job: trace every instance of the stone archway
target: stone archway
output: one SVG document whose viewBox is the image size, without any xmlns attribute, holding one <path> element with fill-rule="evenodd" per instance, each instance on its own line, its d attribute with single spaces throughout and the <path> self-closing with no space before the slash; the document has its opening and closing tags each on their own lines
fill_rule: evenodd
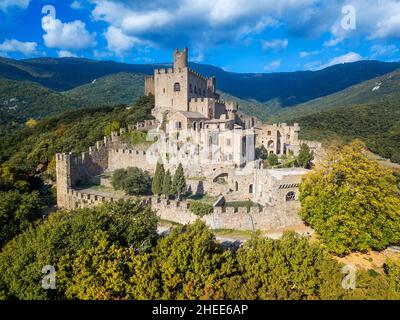
<svg viewBox="0 0 400 320">
<path fill-rule="evenodd" d="M 227 180 L 228 176 L 228 173 L 224 172 L 219 174 L 213 178 L 213 182 L 216 183 L 220 181 L 221 181 L 221 179 Z"/>
</svg>

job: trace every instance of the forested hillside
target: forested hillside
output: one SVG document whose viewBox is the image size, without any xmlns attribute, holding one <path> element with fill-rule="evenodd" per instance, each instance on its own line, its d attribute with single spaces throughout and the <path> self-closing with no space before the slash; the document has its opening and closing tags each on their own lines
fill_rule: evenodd
<svg viewBox="0 0 400 320">
<path fill-rule="evenodd" d="M 272 117 L 273 121 L 286 121 L 297 118 L 301 116 L 310 115 L 325 110 L 358 105 L 372 104 L 376 105 L 389 103 L 392 104 L 399 104 L 400 98 L 400 70 L 395 71 L 387 74 L 350 87 L 342 91 L 304 103 L 291 108 L 287 108 L 278 112 L 278 114 Z"/>
<path fill-rule="evenodd" d="M 73 98 L 51 90 L 33 82 L 9 80 L 0 78 L 0 125 L 4 125 L 14 121 L 17 122 L 23 122 L 30 118 L 40 119 L 68 110 L 81 108 L 87 106 L 82 100 Z"/>
<path fill-rule="evenodd" d="M 85 101 L 89 104 L 99 105 L 101 104 L 108 105 L 123 104 L 132 105 L 134 101 L 143 95 L 144 91 L 144 77 L 142 74 L 122 72 L 103 77 L 98 79 L 94 79 L 92 82 L 75 88 L 68 91 L 64 92 L 64 96 L 81 101 Z"/>
<path fill-rule="evenodd" d="M 355 138 L 361 138 L 372 152 L 376 153 L 385 158 L 390 159 L 394 162 L 400 163 L 400 102 L 395 103 L 381 102 L 382 103 L 376 104 L 337 108 L 333 110 L 325 111 L 307 116 L 297 118 L 295 121 L 300 123 L 301 129 L 301 137 L 307 139 L 328 140 L 334 138 L 340 138 L 347 142 Z"/>
</svg>

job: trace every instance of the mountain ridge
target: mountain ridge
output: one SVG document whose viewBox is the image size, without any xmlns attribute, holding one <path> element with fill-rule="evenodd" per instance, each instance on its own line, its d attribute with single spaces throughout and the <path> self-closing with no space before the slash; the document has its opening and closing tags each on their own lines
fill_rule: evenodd
<svg viewBox="0 0 400 320">
<path fill-rule="evenodd" d="M 304 71 L 269 73 L 237 73 L 226 71 L 219 67 L 207 64 L 189 63 L 190 67 L 196 71 L 207 76 L 217 76 L 217 89 L 244 100 L 255 100 L 264 103 L 275 99 L 279 100 L 282 108 L 289 107 L 340 91 L 350 86 L 393 71 L 400 68 L 400 62 L 382 62 L 370 60 L 336 65 L 317 71 Z M 144 75 L 153 74 L 154 68 L 167 67 L 171 64 L 129 64 L 112 61 L 101 61 L 78 58 L 41 58 L 18 60 L 1 58 L 0 63 L 0 76 L 14 80 L 24 80 L 37 82 L 48 88 L 57 91 L 66 91 L 87 84 L 96 79 L 112 74 L 122 72 L 131 72 Z M 15 74 L 19 75 L 17 79 Z"/>
</svg>

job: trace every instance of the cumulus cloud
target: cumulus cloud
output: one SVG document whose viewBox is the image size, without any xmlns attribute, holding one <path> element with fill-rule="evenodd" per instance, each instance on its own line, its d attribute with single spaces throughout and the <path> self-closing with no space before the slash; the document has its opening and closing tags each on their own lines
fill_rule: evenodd
<svg viewBox="0 0 400 320">
<path fill-rule="evenodd" d="M 271 50 L 277 52 L 286 49 L 288 45 L 288 39 L 273 39 L 275 40 L 267 41 L 262 41 L 262 46 L 263 50 Z"/>
<path fill-rule="evenodd" d="M 290 22 L 294 12 L 297 12 L 296 18 L 300 16 L 299 12 L 315 4 L 319 0 L 282 0 L 278 2 L 274 0 L 249 1 L 245 0 L 217 0 L 213 1 L 191 0 L 175 0 L 135 1 L 113 0 L 92 0 L 95 6 L 92 12 L 94 19 L 104 21 L 114 27 L 120 29 L 126 36 L 133 36 L 160 46 L 168 47 L 187 44 L 192 46 L 196 43 L 203 42 L 210 45 L 241 40 L 250 35 L 257 34 L 268 28 L 275 28 L 281 25 L 283 21 Z"/>
<path fill-rule="evenodd" d="M 0 3 L 0 10 L 5 11 L 6 11 L 10 8 L 14 7 L 18 8 L 25 9 L 28 7 L 31 0 L 1 0 Z"/>
<path fill-rule="evenodd" d="M 268 64 L 264 66 L 264 70 L 268 71 L 272 71 L 280 67 L 281 63 L 281 61 L 279 60 L 275 60 L 273 61 Z"/>
<path fill-rule="evenodd" d="M 27 56 L 29 55 L 36 54 L 37 52 L 37 43 L 35 42 L 23 42 L 13 39 L 7 39 L 2 43 L 0 43 L 0 52 L 6 53 L 17 52 Z"/>
<path fill-rule="evenodd" d="M 65 50 L 79 50 L 88 48 L 96 46 L 96 39 L 95 41 L 96 33 L 90 33 L 86 28 L 86 24 L 80 20 L 76 20 L 72 22 L 63 23 L 60 19 L 54 19 L 48 16 L 45 17 L 43 17 L 42 26 L 45 32 L 43 36 L 44 42 L 47 47 L 52 48 L 57 48 Z"/>
<path fill-rule="evenodd" d="M 320 70 L 321 69 L 332 66 L 338 64 L 348 63 L 352 62 L 356 62 L 362 60 L 363 58 L 360 54 L 353 52 L 349 52 L 349 53 L 339 56 L 335 57 L 325 64 L 320 66 Z"/>
<path fill-rule="evenodd" d="M 382 0 L 378 1 L 374 0 L 352 0 L 351 4 L 355 9 L 356 23 L 355 30 L 348 30 L 342 27 L 343 14 L 339 14 L 336 20 L 330 28 L 330 32 L 332 36 L 330 40 L 325 43 L 326 46 L 335 46 L 347 39 L 357 37 L 365 37 L 370 40 L 377 39 L 396 39 L 400 38 L 400 1 L 396 0 Z M 339 13 L 343 5 L 347 4 L 346 1 L 339 1 L 337 9 Z"/>
<path fill-rule="evenodd" d="M 131 50 L 135 45 L 140 45 L 144 43 L 141 40 L 135 37 L 125 35 L 122 30 L 111 25 L 107 30 L 104 35 L 107 41 L 108 50 L 113 51 L 116 55 L 120 55 L 127 51 Z"/>
</svg>

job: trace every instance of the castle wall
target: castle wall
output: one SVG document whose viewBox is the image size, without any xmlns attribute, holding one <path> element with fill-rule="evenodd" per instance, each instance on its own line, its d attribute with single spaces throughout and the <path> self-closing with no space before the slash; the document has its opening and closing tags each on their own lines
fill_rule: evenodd
<svg viewBox="0 0 400 320">
<path fill-rule="evenodd" d="M 155 87 L 154 76 L 145 76 L 144 79 L 144 94 L 147 95 L 151 95 L 149 94 L 155 95 Z"/>
<path fill-rule="evenodd" d="M 282 228 L 288 228 L 302 225 L 302 221 L 298 215 L 299 205 L 295 203 L 290 205 L 285 208 L 278 207 L 266 207 L 262 208 L 256 207 L 246 208 L 248 207 L 240 207 L 236 209 L 232 207 L 223 208 L 221 207 L 214 207 L 213 212 L 209 215 L 200 218 L 190 211 L 190 204 L 186 201 L 182 201 L 168 200 L 155 197 L 141 200 L 144 203 L 150 203 L 160 219 L 176 222 L 182 224 L 188 224 L 193 223 L 199 219 L 205 222 L 211 229 L 225 229 L 248 230 L 252 231 L 259 230 L 264 230 L 264 231 Z M 96 194 L 69 189 L 67 193 L 67 197 L 68 205 L 64 208 L 71 210 L 79 208 L 94 207 L 105 202 L 112 202 L 119 201 L 120 197 L 101 196 Z M 129 198 L 134 199 L 131 197 L 124 197 Z"/>
<path fill-rule="evenodd" d="M 155 171 L 155 164 L 148 162 L 146 156 L 146 151 L 140 150 L 116 149 L 110 149 L 108 159 L 108 166 L 107 171 L 110 172 L 114 171 L 118 169 L 124 169 L 130 167 L 138 167 L 144 170 L 151 172 Z"/>
</svg>

